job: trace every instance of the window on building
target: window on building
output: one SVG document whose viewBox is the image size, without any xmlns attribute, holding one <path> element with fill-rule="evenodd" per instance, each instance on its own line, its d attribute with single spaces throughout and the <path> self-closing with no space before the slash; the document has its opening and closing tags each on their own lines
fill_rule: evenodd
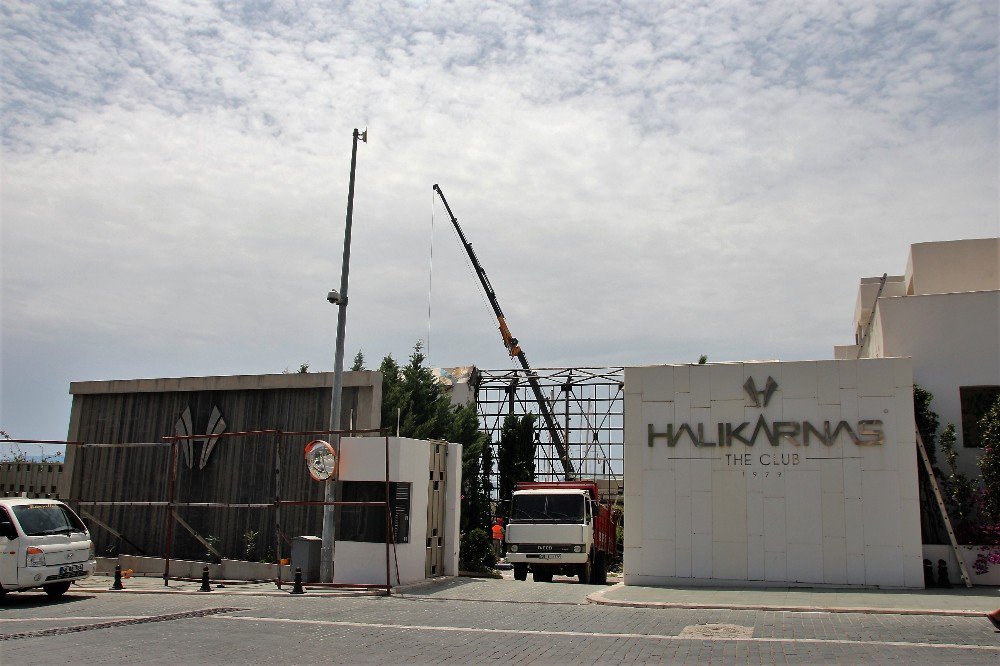
<svg viewBox="0 0 1000 666">
<path fill-rule="evenodd" d="M 386 542 L 385 506 L 338 506 L 336 510 L 338 528 L 336 540 L 377 543 Z M 389 502 L 395 543 L 408 543 L 411 483 L 389 483 L 390 498 Z M 385 481 L 342 481 L 342 502 L 381 502 L 385 500 Z"/>
<path fill-rule="evenodd" d="M 961 413 L 963 436 L 963 446 L 967 448 L 980 448 L 982 444 L 979 428 L 979 422 L 984 415 L 1000 397 L 1000 386 L 970 386 L 960 388 Z"/>
</svg>

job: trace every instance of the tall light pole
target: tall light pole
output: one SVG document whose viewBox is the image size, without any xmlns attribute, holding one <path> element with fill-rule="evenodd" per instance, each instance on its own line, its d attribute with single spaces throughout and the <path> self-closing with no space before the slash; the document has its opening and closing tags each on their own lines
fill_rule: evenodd
<svg viewBox="0 0 1000 666">
<path fill-rule="evenodd" d="M 359 139 L 367 143 L 367 129 L 361 134 L 356 127 L 353 132 L 352 151 L 343 253 L 340 291 L 331 291 L 328 295 L 328 301 L 338 306 L 338 317 L 334 373 L 330 417 L 330 430 L 339 430 L 342 398 L 344 346 L 348 297 L 348 284 L 356 161 L 358 143 Z M 335 506 L 325 504 L 323 514 L 321 556 L 321 582 L 333 583 L 334 567 L 335 525 Z M 324 501 L 331 502 L 336 501 L 336 475 L 325 482 Z M 332 444 L 339 461 L 340 447 L 340 436 L 335 434 Z"/>
</svg>

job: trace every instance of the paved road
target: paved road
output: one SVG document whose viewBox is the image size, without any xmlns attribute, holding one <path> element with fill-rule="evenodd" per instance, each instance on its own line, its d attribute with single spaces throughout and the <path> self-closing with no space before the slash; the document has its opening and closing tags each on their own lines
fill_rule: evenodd
<svg viewBox="0 0 1000 666">
<path fill-rule="evenodd" d="M 1000 663 L 1000 636 L 984 618 L 748 611 L 616 608 L 585 603 L 585 594 L 599 588 L 574 584 L 459 579 L 397 597 L 255 597 L 215 593 L 199 595 L 71 594 L 56 603 L 37 593 L 10 595 L 0 602 L 0 663 L 132 662 L 175 663 L 460 662 L 488 661 L 558 663 L 633 662 L 820 663 L 825 662 Z"/>
</svg>

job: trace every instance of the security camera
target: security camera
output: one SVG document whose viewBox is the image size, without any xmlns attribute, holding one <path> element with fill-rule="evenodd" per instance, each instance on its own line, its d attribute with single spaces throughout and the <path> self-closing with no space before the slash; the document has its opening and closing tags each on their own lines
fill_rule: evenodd
<svg viewBox="0 0 1000 666">
<path fill-rule="evenodd" d="M 339 292 L 335 290 L 330 290 L 327 296 L 327 301 L 338 306 L 341 302 L 341 297 Z"/>
</svg>

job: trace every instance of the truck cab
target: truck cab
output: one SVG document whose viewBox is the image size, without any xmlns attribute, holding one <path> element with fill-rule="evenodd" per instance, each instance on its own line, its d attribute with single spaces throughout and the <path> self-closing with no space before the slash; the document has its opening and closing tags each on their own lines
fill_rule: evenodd
<svg viewBox="0 0 1000 666">
<path fill-rule="evenodd" d="M 611 546 L 608 542 L 609 524 L 608 509 L 599 504 L 596 484 L 589 482 L 522 482 L 517 484 L 512 496 L 510 513 L 506 530 L 507 562 L 512 564 L 515 580 L 525 580 L 530 569 L 534 581 L 550 582 L 554 575 L 578 576 L 581 583 L 602 583 L 606 581 L 606 567 Z"/>
<path fill-rule="evenodd" d="M 50 596 L 60 596 L 68 590 L 72 582 L 92 575 L 96 568 L 95 552 L 87 527 L 72 509 L 57 500 L 21 498 L 0 498 L 0 593 L 40 587 Z"/>
</svg>

